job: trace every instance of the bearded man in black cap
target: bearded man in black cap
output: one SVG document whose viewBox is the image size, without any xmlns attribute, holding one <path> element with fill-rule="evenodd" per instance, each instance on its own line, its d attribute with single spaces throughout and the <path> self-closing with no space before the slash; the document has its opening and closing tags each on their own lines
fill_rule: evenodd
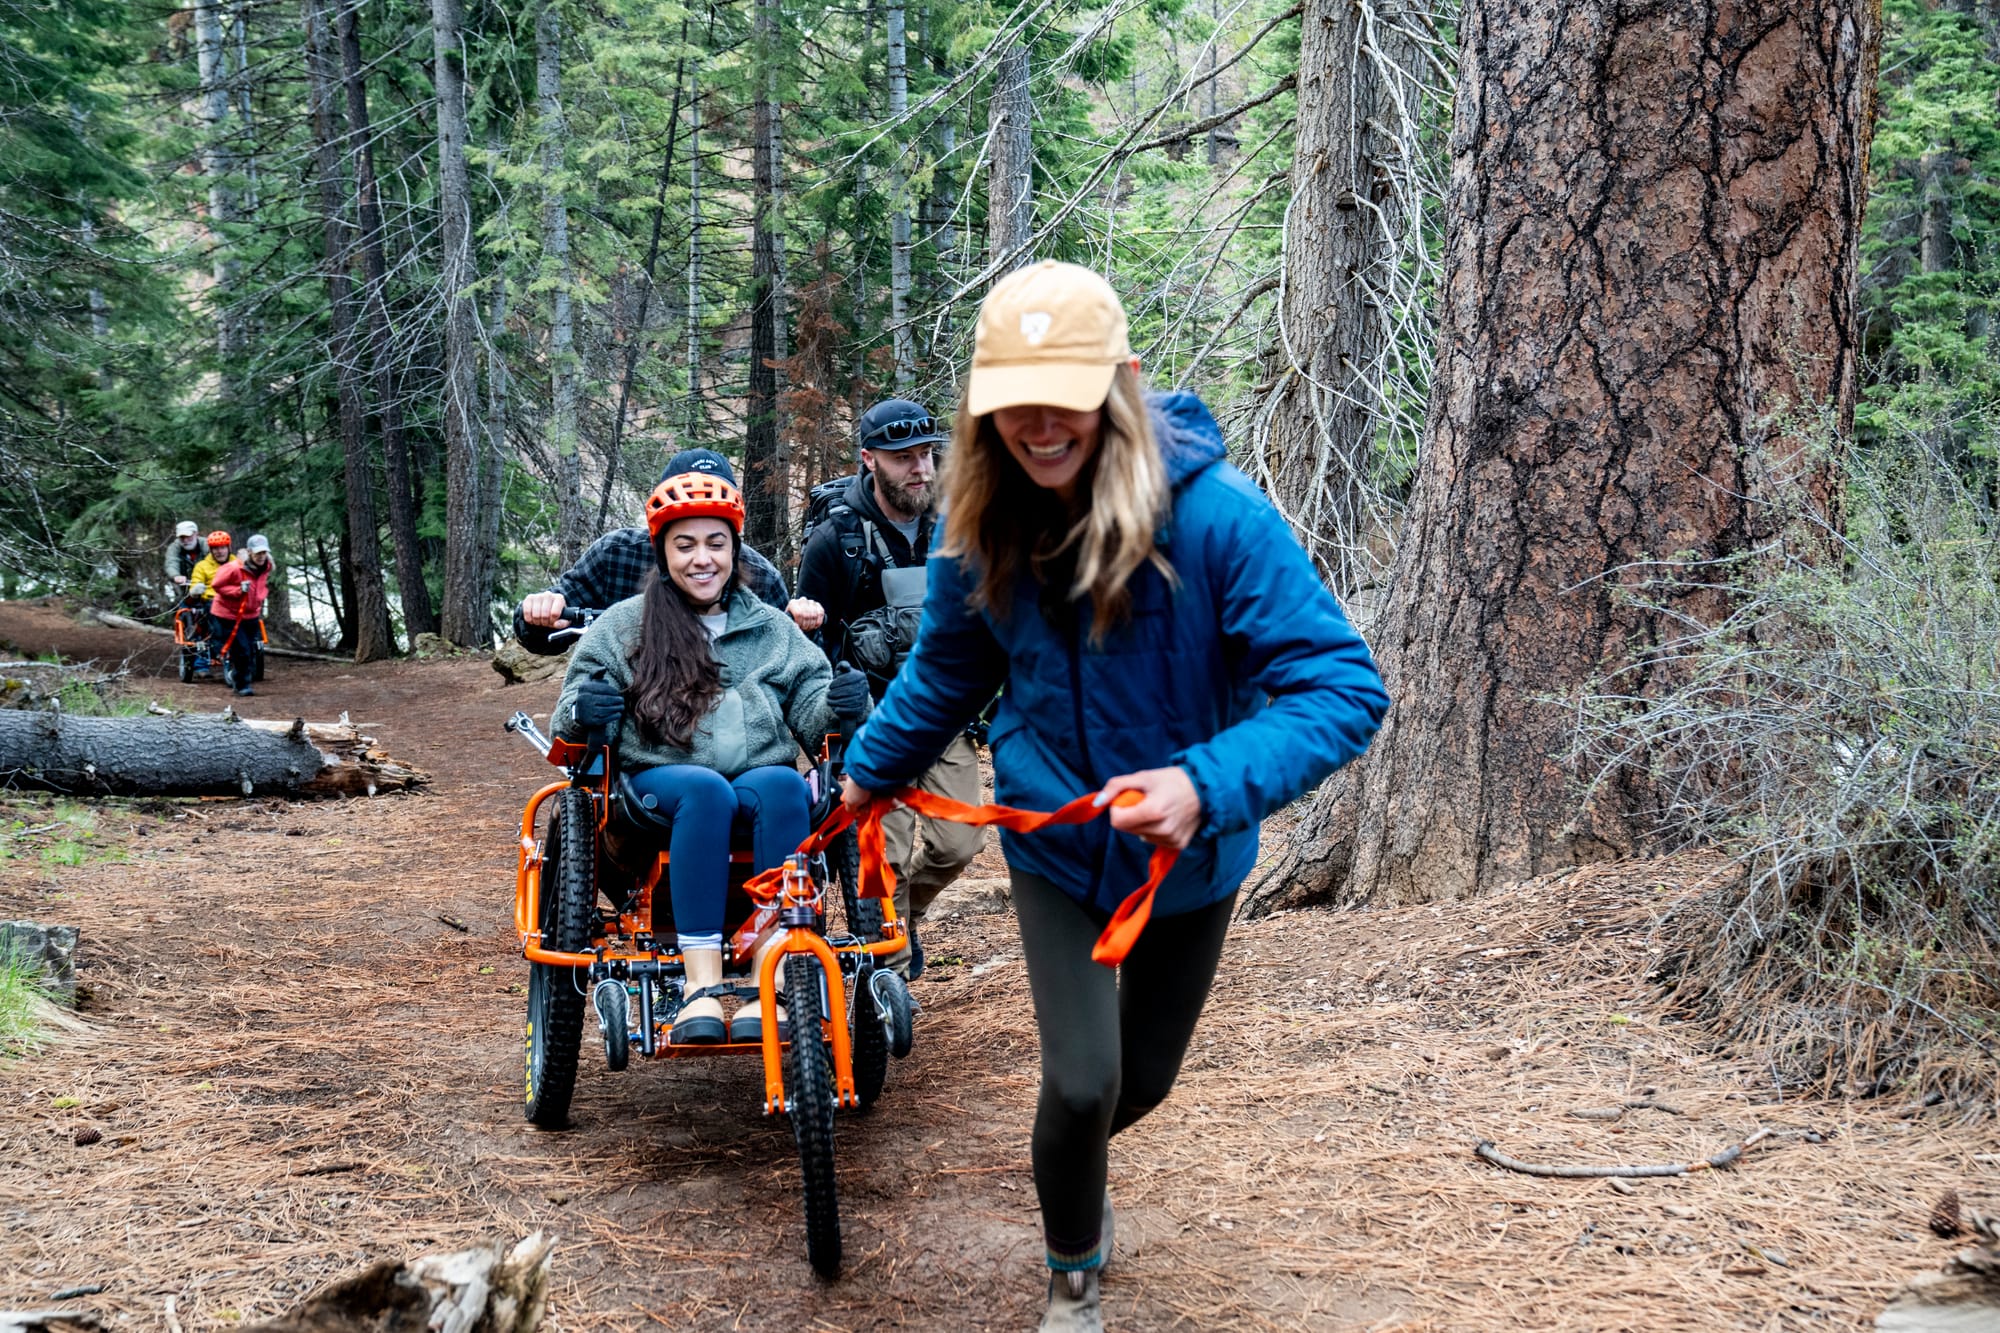
<svg viewBox="0 0 2000 1333">
<path fill-rule="evenodd" d="M 564 614 L 568 608 L 605 609 L 642 591 L 646 575 L 655 568 L 655 557 L 647 527 L 620 528 L 601 537 L 545 591 L 528 595 L 514 615 L 514 635 L 527 651 L 547 655 L 560 654 L 573 644 L 573 637 L 551 644 L 549 632 L 570 626 Z M 789 599 L 783 576 L 767 558 L 746 544 L 742 547 L 743 585 L 764 601 L 787 613 L 807 634 L 819 628 L 825 619 L 822 609 L 811 601 Z M 696 447 L 675 455 L 661 472 L 661 479 L 692 472 L 717 476 L 735 485 L 734 471 L 722 454 Z"/>
<path fill-rule="evenodd" d="M 824 609 L 826 652 L 837 667 L 845 661 L 868 673 L 873 695 L 879 700 L 912 646 L 923 595 L 925 566 L 936 529 L 937 449 L 947 438 L 940 424 L 921 404 L 892 398 L 870 407 L 857 424 L 861 471 L 810 534 L 798 570 L 798 593 Z M 913 979 L 922 972 L 922 949 L 915 930 L 924 909 L 979 854 L 984 830 L 922 817 L 904 808 L 883 821 L 888 860 L 897 869 L 896 909 L 911 931 L 912 950 L 887 960 L 887 965 Z M 981 802 L 977 752 L 970 737 L 961 735 L 916 785 L 922 789 L 969 805 Z"/>
</svg>

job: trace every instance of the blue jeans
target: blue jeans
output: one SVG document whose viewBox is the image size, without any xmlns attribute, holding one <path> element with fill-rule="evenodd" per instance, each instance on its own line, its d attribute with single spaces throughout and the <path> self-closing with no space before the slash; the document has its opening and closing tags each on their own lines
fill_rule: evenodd
<svg viewBox="0 0 2000 1333">
<path fill-rule="evenodd" d="M 680 947 L 720 946 L 729 882 L 730 832 L 740 811 L 750 818 L 754 871 L 777 867 L 810 833 L 808 792 L 804 777 L 790 767 L 768 766 L 752 769 L 731 780 L 698 765 L 665 765 L 632 772 L 630 784 L 641 796 L 655 797 L 657 811 L 673 822 L 669 843 L 669 890 Z"/>
</svg>

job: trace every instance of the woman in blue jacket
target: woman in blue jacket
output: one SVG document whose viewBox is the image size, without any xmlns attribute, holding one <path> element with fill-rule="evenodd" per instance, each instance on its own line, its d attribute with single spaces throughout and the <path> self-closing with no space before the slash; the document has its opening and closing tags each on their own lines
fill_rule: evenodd
<svg viewBox="0 0 2000 1333">
<path fill-rule="evenodd" d="M 1043 1330 L 1099 1330 L 1098 1273 L 1111 1254 L 1107 1142 L 1168 1096 L 1212 982 L 1237 889 L 1255 862 L 1258 821 L 1363 751 L 1388 704 L 1370 654 L 1271 505 L 1227 460 L 1216 422 L 1192 394 L 1144 395 L 1118 297 L 1098 275 L 1049 261 L 1003 279 L 981 305 L 972 367 L 944 480 L 945 540 L 932 557 L 921 631 L 911 658 L 846 754 L 850 806 L 914 780 L 1004 685 L 991 736 L 997 801 L 1045 811 L 1089 790 L 1144 798 L 1087 824 L 1003 837 L 1041 1041 L 1042 1076 L 1031 1152 L 1052 1275 Z M 1155 899 L 1152 919 L 1118 972 L 1092 961 L 1092 945 L 1122 898 L 1147 878 L 1148 842 L 1181 851 Z"/>
</svg>

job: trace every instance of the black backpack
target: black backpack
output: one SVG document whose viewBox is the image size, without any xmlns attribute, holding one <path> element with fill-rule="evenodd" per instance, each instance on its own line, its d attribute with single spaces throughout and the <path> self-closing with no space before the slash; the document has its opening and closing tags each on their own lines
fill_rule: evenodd
<svg viewBox="0 0 2000 1333">
<path fill-rule="evenodd" d="M 848 526 L 842 521 L 853 515 L 853 510 L 845 501 L 846 492 L 855 479 L 855 474 L 830 479 L 814 486 L 809 493 L 799 549 L 803 551 L 819 527 L 830 520 Z"/>
</svg>

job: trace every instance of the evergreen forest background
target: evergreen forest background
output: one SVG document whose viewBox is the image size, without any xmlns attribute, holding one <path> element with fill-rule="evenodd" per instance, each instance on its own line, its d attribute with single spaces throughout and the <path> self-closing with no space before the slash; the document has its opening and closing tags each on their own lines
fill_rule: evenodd
<svg viewBox="0 0 2000 1333">
<path fill-rule="evenodd" d="M 1348 55 L 1369 80 L 1358 212 L 1372 235 L 1377 355 L 1358 382 L 1357 498 L 1323 507 L 1287 494 L 1287 372 L 1317 333 L 1286 313 L 1286 291 L 1327 261 L 1328 226 L 1292 216 L 1299 170 L 1342 108 L 1301 48 L 1307 6 L 1269 0 L 1025 0 L 1024 4 L 629 0 L 208 0 L 189 9 L 141 0 L 0 0 L 0 597 L 68 591 L 157 613 L 160 553 L 176 520 L 269 534 L 292 590 L 293 636 L 369 657 L 403 649 L 420 631 L 485 646 L 509 605 L 604 530 L 630 522 L 666 455 L 699 443 L 736 457 L 751 485 L 751 540 L 786 563 L 805 491 L 851 466 L 851 420 L 892 391 L 950 411 L 977 301 L 994 276 L 1030 258 L 1065 258 L 1106 270 L 1125 296 L 1151 380 L 1202 392 L 1221 416 L 1240 462 L 1274 491 L 1333 582 L 1364 614 L 1412 476 L 1426 412 L 1457 35 L 1454 11 L 1365 7 Z M 1989 4 L 1885 0 L 1863 247 L 1861 444 L 1919 434 L 1990 491 L 2000 384 L 1991 328 L 2000 269 L 2000 12 Z"/>
</svg>

